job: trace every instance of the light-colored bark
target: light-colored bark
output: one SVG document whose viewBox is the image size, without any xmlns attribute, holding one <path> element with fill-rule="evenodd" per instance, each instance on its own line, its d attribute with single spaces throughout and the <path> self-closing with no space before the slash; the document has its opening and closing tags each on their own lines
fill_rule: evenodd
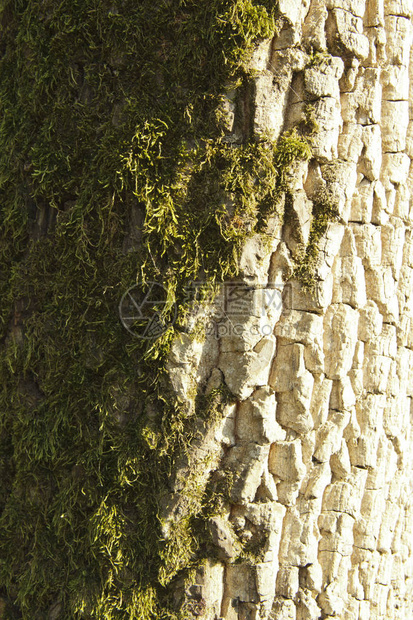
<svg viewBox="0 0 413 620">
<path fill-rule="evenodd" d="M 243 308 L 225 310 L 215 334 L 211 329 L 202 347 L 192 340 L 174 347 L 191 362 L 179 365 L 171 357 L 170 372 L 177 391 L 183 399 L 193 383 L 189 376 L 209 377 L 211 389 L 223 380 L 240 401 L 230 408 L 216 433 L 205 438 L 201 453 L 212 453 L 207 467 L 233 471 L 234 479 L 228 511 L 212 528 L 219 559 L 209 560 L 197 578 L 196 596 L 207 604 L 202 618 L 305 620 L 332 617 L 348 620 L 413 618 L 412 402 L 413 390 L 413 238 L 411 200 L 413 141 L 412 102 L 413 72 L 410 68 L 413 8 L 409 0 L 280 0 L 285 25 L 276 39 L 262 43 L 250 63 L 256 69 L 254 131 L 276 138 L 311 115 L 317 124 L 311 161 L 297 164 L 291 174 L 292 224 L 274 219 L 270 247 L 257 237 L 248 242 L 241 260 L 242 281 L 253 288 L 243 299 Z M 320 243 L 313 291 L 306 291 L 288 275 L 302 243 L 308 240 L 314 199 L 325 186 L 339 206 L 340 218 L 330 224 Z M 234 531 L 242 543 L 264 533 L 267 541 L 259 560 L 234 563 L 231 539 Z"/>
</svg>

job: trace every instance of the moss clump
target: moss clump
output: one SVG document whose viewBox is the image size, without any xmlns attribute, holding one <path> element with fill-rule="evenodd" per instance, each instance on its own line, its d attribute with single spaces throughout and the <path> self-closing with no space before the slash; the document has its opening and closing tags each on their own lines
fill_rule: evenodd
<svg viewBox="0 0 413 620">
<path fill-rule="evenodd" d="M 309 146 L 296 135 L 285 136 L 278 145 L 250 140 L 233 146 L 225 142 L 225 125 L 217 114 L 225 86 L 247 80 L 242 65 L 257 38 L 270 36 L 275 27 L 275 3 L 270 0 L 213 0 L 207 4 L 189 0 L 95 1 L 5 0 L 0 7 L 1 50 L 0 61 L 0 296 L 2 303 L 0 318 L 0 591 L 24 619 L 42 619 L 52 610 L 58 619 L 176 618 L 172 596 L 175 574 L 196 562 L 195 508 L 176 529 L 168 542 L 163 539 L 158 516 L 160 499 L 168 492 L 171 472 L 193 437 L 193 409 L 181 406 L 170 392 L 164 361 L 182 318 L 154 342 L 131 338 L 118 319 L 119 298 L 136 280 L 143 288 L 150 279 L 164 284 L 168 293 L 165 320 L 175 302 L 181 318 L 188 306 L 183 287 L 193 279 L 215 282 L 236 273 L 238 252 L 246 235 L 265 226 L 265 217 L 274 210 L 283 185 L 284 170 L 294 158 L 304 156 Z"/>
<path fill-rule="evenodd" d="M 322 51 L 316 50 L 312 47 L 309 51 L 309 59 L 308 66 L 319 66 L 323 64 L 328 61 L 331 57 L 326 51 Z"/>
<path fill-rule="evenodd" d="M 319 242 L 325 233 L 329 223 L 338 219 L 339 215 L 337 200 L 328 186 L 321 187 L 312 199 L 313 205 L 312 213 L 313 217 L 310 232 L 310 236 L 306 247 L 302 255 L 296 262 L 292 277 L 298 279 L 302 285 L 304 289 L 311 289 L 316 285 L 315 270 L 319 253 Z"/>
</svg>

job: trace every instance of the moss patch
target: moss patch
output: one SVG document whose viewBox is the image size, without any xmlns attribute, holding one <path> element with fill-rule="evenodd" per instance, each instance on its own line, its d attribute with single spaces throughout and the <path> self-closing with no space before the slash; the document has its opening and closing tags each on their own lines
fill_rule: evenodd
<svg viewBox="0 0 413 620">
<path fill-rule="evenodd" d="M 333 221 L 338 220 L 339 216 L 337 201 L 327 184 L 327 186 L 320 188 L 316 195 L 312 198 L 313 206 L 312 212 L 313 218 L 310 231 L 310 236 L 307 245 L 303 250 L 302 255 L 296 262 L 292 277 L 298 279 L 304 289 L 311 289 L 316 285 L 317 281 L 315 277 L 315 273 L 317 262 L 319 255 L 319 242 L 327 230 L 329 223 Z"/>
</svg>

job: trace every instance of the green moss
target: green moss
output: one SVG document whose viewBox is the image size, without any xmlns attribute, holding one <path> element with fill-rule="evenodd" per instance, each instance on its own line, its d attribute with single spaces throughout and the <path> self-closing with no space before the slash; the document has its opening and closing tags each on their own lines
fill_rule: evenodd
<svg viewBox="0 0 413 620">
<path fill-rule="evenodd" d="M 306 103 L 304 111 L 305 116 L 304 127 L 308 131 L 310 138 L 311 142 L 311 137 L 319 131 L 319 125 L 316 117 L 314 105 L 310 103 Z"/>
<path fill-rule="evenodd" d="M 292 277 L 298 279 L 302 285 L 304 289 L 311 289 L 316 285 L 315 270 L 319 253 L 319 242 L 327 230 L 329 223 L 338 219 L 339 215 L 337 200 L 332 193 L 327 182 L 327 185 L 322 187 L 313 198 L 312 220 L 309 240 L 301 256 L 296 262 Z M 326 179 L 331 181 L 333 179 Z"/>
<path fill-rule="evenodd" d="M 0 589 L 25 619 L 43 619 L 53 607 L 60 619 L 174 618 L 173 581 L 196 563 L 200 548 L 197 521 L 204 519 L 219 502 L 203 493 L 165 542 L 159 519 L 159 503 L 168 492 L 170 475 L 193 439 L 196 417 L 173 397 L 164 366 L 171 342 L 189 309 L 184 285 L 198 279 L 210 285 L 236 274 L 239 251 L 247 235 L 264 228 L 267 215 L 275 211 L 285 184 L 285 169 L 296 157 L 308 157 L 308 144 L 294 132 L 275 145 L 266 139 L 233 145 L 226 141 L 225 119 L 218 113 L 227 85 L 248 82 L 242 65 L 257 38 L 270 36 L 275 27 L 275 3 L 269 0 L 214 0 L 208 3 L 174 0 L 112 3 L 107 0 L 5 1 L 0 8 L 1 49 L 0 66 L 0 296 L 2 303 L 0 318 Z M 155 342 L 131 338 L 118 319 L 118 304 L 124 292 L 137 281 L 143 289 L 150 279 L 166 285 L 170 312 L 176 302 L 179 321 Z M 216 401 L 196 408 L 206 424 L 221 413 Z M 125 243 L 138 213 L 140 242 L 125 250 Z"/>
<path fill-rule="evenodd" d="M 331 56 L 329 55 L 327 51 L 322 51 L 316 50 L 312 47 L 310 50 L 309 56 L 309 60 L 308 65 L 311 66 L 319 66 L 328 61 Z"/>
</svg>

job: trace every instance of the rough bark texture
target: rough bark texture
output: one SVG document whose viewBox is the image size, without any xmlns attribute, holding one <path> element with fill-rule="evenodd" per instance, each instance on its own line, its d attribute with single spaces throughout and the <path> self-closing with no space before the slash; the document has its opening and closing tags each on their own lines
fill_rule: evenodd
<svg viewBox="0 0 413 620">
<path fill-rule="evenodd" d="M 0 477 L 0 618 L 185 620 L 198 617 L 208 620 L 412 619 L 413 615 L 412 413 L 413 381 L 413 255 L 410 159 L 413 155 L 410 60 L 413 34 L 411 0 L 279 0 L 279 14 L 273 1 L 246 0 L 170 1 L 57 3 L 7 3 L 0 10 L 2 37 L 0 63 L 2 117 L 0 154 L 2 247 L 0 290 L 5 299 L 0 318 Z M 168 291 L 169 318 L 176 300 L 178 319 L 155 341 L 133 340 L 116 315 L 120 298 L 137 280 L 157 280 Z M 222 286 L 214 302 L 191 306 L 185 286 L 223 281 L 240 260 L 240 276 Z M 249 67 L 242 65 L 257 39 Z"/>
<path fill-rule="evenodd" d="M 270 249 L 258 236 L 248 242 L 241 261 L 242 281 L 251 287 L 249 295 L 243 295 L 243 307 L 224 312 L 204 343 L 176 341 L 168 368 L 178 395 L 186 399 L 202 362 L 202 376 L 210 376 L 207 390 L 219 386 L 222 378 L 239 402 L 229 406 L 218 431 L 200 442 L 194 451 L 206 474 L 216 468 L 233 474 L 230 498 L 223 515 L 209 522 L 217 557 L 207 561 L 190 590 L 196 616 L 229 620 L 261 618 L 313 620 L 330 617 L 352 620 L 413 618 L 412 493 L 412 447 L 413 345 L 412 300 L 413 248 L 410 194 L 413 147 L 409 103 L 412 99 L 412 72 L 409 68 L 412 38 L 412 5 L 407 0 L 340 0 L 320 1 L 280 0 L 283 26 L 278 36 L 259 45 L 252 62 L 256 75 L 248 113 L 255 132 L 277 137 L 284 130 L 310 120 L 316 127 L 310 161 L 297 164 L 289 177 L 284 224 L 274 218 Z M 325 195 L 339 208 L 339 218 L 329 224 L 320 241 L 309 291 L 290 275 L 317 223 L 312 208 Z M 254 560 L 235 551 L 239 543 L 257 547 Z M 178 482 L 172 499 L 176 508 L 180 503 Z M 165 523 L 174 519 L 170 506 L 165 512 Z M 205 467 L 205 450 L 211 458 Z M 225 306 L 222 298 L 215 307 Z"/>
</svg>

